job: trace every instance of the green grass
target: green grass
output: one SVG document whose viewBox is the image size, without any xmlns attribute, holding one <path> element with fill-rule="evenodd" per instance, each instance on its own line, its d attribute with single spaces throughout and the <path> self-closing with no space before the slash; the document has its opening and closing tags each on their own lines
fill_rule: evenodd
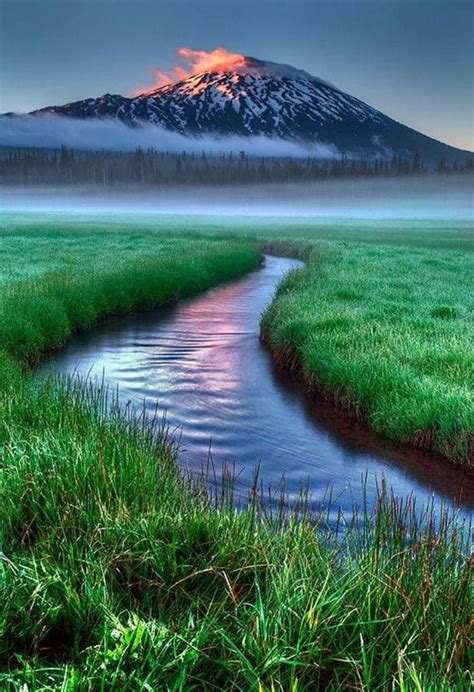
<svg viewBox="0 0 474 692">
<path fill-rule="evenodd" d="M 307 381 L 344 408 L 367 419 L 373 429 L 396 440 L 435 449 L 455 461 L 471 464 L 474 424 L 473 302 L 471 289 L 472 257 L 457 251 L 342 244 L 322 244 L 310 256 L 306 267 L 288 277 L 279 288 L 278 295 L 263 319 L 262 329 L 276 357 L 283 363 L 300 366 Z"/>
<path fill-rule="evenodd" d="M 28 364 L 34 363 L 45 351 L 60 347 L 76 330 L 93 328 L 97 320 L 113 314 L 148 308 L 198 292 L 220 281 L 234 278 L 258 265 L 259 253 L 256 247 L 241 241 L 195 240 L 188 237 L 171 239 L 155 234 L 135 234 L 130 238 L 118 232 L 98 236 L 96 231 L 73 236 L 69 233 L 48 230 L 26 233 L 19 242 L 16 236 L 1 240 L 4 259 L 3 289 L 0 295 L 0 349 Z"/>
<path fill-rule="evenodd" d="M 399 246 L 468 251 L 473 251 L 473 220 L 466 221 L 386 219 L 347 219 L 334 217 L 322 218 L 289 217 L 273 218 L 245 216 L 160 215 L 110 214 L 76 214 L 60 212 L 52 213 L 5 213 L 0 218 L 0 235 L 4 242 L 10 241 L 14 253 L 18 243 L 26 236 L 36 236 L 40 230 L 51 236 L 55 234 L 65 243 L 65 230 L 70 235 L 66 245 L 83 247 L 87 256 L 93 259 L 96 251 L 95 234 L 99 232 L 111 240 L 115 238 L 117 252 L 125 252 L 123 235 L 129 245 L 146 247 L 150 234 L 171 239 L 178 238 L 183 234 L 197 238 L 217 236 L 256 239 L 275 244 L 283 243 L 296 247 L 322 240 L 358 242 Z M 31 267 L 27 257 L 19 260 L 21 266 Z"/>
<path fill-rule="evenodd" d="M 208 499 L 204 492 L 179 476 L 172 452 L 147 423 L 135 422 L 110 409 L 103 395 L 53 384 L 41 389 L 13 367 L 0 399 L 2 492 L 0 506 L 3 554 L 0 564 L 0 686 L 33 689 L 258 689 L 443 689 L 469 689 L 468 632 L 470 570 L 464 558 L 466 547 L 446 521 L 435 531 L 428 514 L 423 523 L 416 524 L 411 506 L 382 497 L 375 513 L 364 518 L 336 543 L 330 532 L 318 532 L 307 517 L 267 518 L 257 504 L 240 513 Z"/>
<path fill-rule="evenodd" d="M 470 690 L 469 659 L 470 564 L 467 559 L 466 533 L 446 516 L 436 523 L 428 507 L 425 515 L 383 492 L 375 508 L 364 507 L 360 516 L 342 518 L 338 534 L 327 527 L 325 516 L 310 516 L 303 497 L 298 511 L 267 515 L 256 498 L 244 512 L 232 509 L 227 486 L 220 497 L 210 497 L 202 487 L 179 475 L 172 446 L 153 421 L 132 419 L 111 404 L 104 390 L 52 381 L 42 385 L 27 370 L 47 349 L 60 347 L 74 331 L 91 328 L 101 317 L 172 300 L 249 270 L 259 261 L 256 246 L 237 240 L 216 240 L 197 230 L 191 234 L 116 227 L 100 232 L 91 226 L 64 229 L 37 227 L 6 229 L 0 239 L 4 270 L 0 312 L 0 689 L 21 690 L 200 689 Z M 294 275 L 280 292 L 275 309 L 305 281 L 335 260 L 329 254 L 323 266 L 313 258 L 307 274 Z M 462 305 L 447 299 L 433 307 L 441 324 L 464 319 Z M 354 262 L 370 250 L 377 256 L 400 250 L 355 246 Z M 319 284 L 302 317 L 313 319 Z M 341 248 L 336 267 L 349 249 Z"/>
</svg>

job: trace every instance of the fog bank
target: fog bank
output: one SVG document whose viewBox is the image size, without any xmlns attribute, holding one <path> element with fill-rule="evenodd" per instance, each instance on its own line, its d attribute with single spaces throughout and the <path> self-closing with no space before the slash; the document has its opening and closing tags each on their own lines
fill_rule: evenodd
<svg viewBox="0 0 474 692">
<path fill-rule="evenodd" d="M 9 147 L 59 149 L 62 145 L 79 150 L 133 151 L 139 147 L 143 149 L 152 148 L 163 152 L 180 153 L 184 150 L 190 154 L 204 151 L 208 154 L 217 154 L 244 151 L 247 155 L 262 156 L 316 156 L 320 158 L 334 158 L 340 154 L 334 146 L 318 144 L 305 145 L 262 136 L 247 137 L 227 136 L 222 138 L 209 136 L 195 137 L 188 137 L 156 125 L 144 123 L 136 127 L 131 127 L 118 120 L 89 119 L 83 120 L 49 114 L 25 115 L 10 117 L 0 117 L 0 146 Z"/>
<path fill-rule="evenodd" d="M 0 209 L 6 212 L 67 212 L 83 214 L 119 213 L 139 215 L 163 214 L 282 217 L 337 217 L 361 219 L 427 219 L 474 220 L 473 193 L 474 177 L 469 175 L 445 176 L 434 175 L 415 178 L 366 180 L 361 179 L 320 181 L 304 184 L 219 187 L 179 187 L 111 189 L 105 191 L 95 188 L 63 188 L 55 190 L 48 188 L 4 188 L 0 190 Z"/>
</svg>

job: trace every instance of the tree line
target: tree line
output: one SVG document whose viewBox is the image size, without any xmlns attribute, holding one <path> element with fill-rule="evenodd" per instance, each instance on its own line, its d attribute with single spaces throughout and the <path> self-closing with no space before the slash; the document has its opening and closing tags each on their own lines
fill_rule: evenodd
<svg viewBox="0 0 474 692">
<path fill-rule="evenodd" d="M 145 150 L 139 148 L 132 152 L 90 151 L 79 151 L 63 146 L 60 150 L 34 149 L 5 149 L 0 152 L 0 185 L 91 185 L 105 187 L 122 184 L 161 185 L 221 185 L 282 182 L 286 183 L 312 180 L 357 177 L 390 177 L 436 173 L 465 173 L 474 171 L 474 158 L 468 157 L 462 161 L 449 164 L 446 159 L 441 159 L 435 168 L 425 166 L 417 152 L 410 160 L 395 155 L 390 160 L 342 158 L 323 160 L 312 157 L 297 157 L 249 156 L 244 152 L 221 154 L 170 153 L 160 152 L 152 148 Z"/>
</svg>

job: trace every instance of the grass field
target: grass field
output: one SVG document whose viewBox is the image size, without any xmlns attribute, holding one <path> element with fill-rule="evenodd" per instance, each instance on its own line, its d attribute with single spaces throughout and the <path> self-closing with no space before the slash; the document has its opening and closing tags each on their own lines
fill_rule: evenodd
<svg viewBox="0 0 474 692">
<path fill-rule="evenodd" d="M 466 534 L 446 517 L 435 523 L 428 507 L 425 515 L 387 494 L 340 535 L 313 526 L 325 517 L 310 517 L 302 504 L 296 515 L 267 516 L 256 500 L 247 511 L 237 512 L 179 475 L 172 449 L 150 420 L 133 420 L 108 404 L 104 392 L 52 382 L 40 386 L 27 370 L 50 348 L 60 347 L 76 330 L 91 328 L 99 318 L 185 296 L 254 268 L 259 260 L 258 246 L 239 240 L 214 240 L 202 228 L 180 229 L 177 221 L 165 236 L 162 226 L 127 229 L 123 219 L 104 231 L 102 224 L 59 227 L 26 225 L 22 219 L 0 232 L 2 262 L 0 312 L 0 689 L 44 690 L 149 689 L 254 689 L 469 690 L 469 617 L 472 568 L 467 559 Z M 439 307 L 456 309 L 458 313 L 426 318 L 454 330 L 463 345 L 466 304 L 454 294 L 458 267 L 438 249 L 434 256 L 419 248 L 420 239 L 402 248 L 403 229 L 388 249 L 373 245 L 336 245 L 311 259 L 308 269 L 287 281 L 265 323 L 266 328 L 281 310 L 283 336 L 288 340 L 288 300 L 303 323 L 315 319 L 314 305 L 322 295 L 324 309 L 333 310 L 331 290 L 323 284 L 337 271 L 341 305 L 360 300 L 363 308 L 398 256 L 402 264 L 445 272 L 438 288 L 447 287 Z M 263 243 L 285 242 L 295 248 L 313 242 L 308 230 L 299 241 L 258 229 Z M 411 304 L 406 288 L 394 286 L 402 306 L 392 305 L 397 321 Z M 434 310 L 438 305 L 429 303 L 422 286 L 416 295 L 418 310 Z M 350 273 L 368 293 L 350 298 Z M 380 295 L 368 317 L 384 315 L 389 301 L 380 306 Z M 242 230 L 229 224 L 213 231 L 237 236 Z M 447 243 L 442 230 L 437 248 Z M 426 259 L 440 261 L 440 266 L 421 262 Z"/>
<path fill-rule="evenodd" d="M 231 279 L 258 266 L 259 253 L 256 247 L 244 242 L 171 237 L 148 232 L 134 233 L 131 239 L 118 231 L 99 236 L 96 230 L 75 233 L 48 229 L 0 236 L 2 264 L 0 275 L 1 296 L 0 305 L 0 349 L 29 364 L 34 363 L 46 350 L 60 347 L 75 331 L 91 328 L 97 321 L 109 315 L 147 308 L 193 294 L 223 280 Z"/>
<path fill-rule="evenodd" d="M 307 521 L 267 519 L 256 509 L 240 513 L 216 507 L 178 475 L 174 459 L 162 442 L 153 440 L 150 427 L 131 424 L 117 414 L 111 417 L 101 399 L 55 386 L 41 390 L 11 372 L 9 389 L 2 388 L 2 500 L 0 507 L 3 552 L 0 570 L 1 688 L 28 685 L 28 689 L 257 689 L 362 689 L 445 690 L 469 688 L 468 661 L 470 571 L 463 558 L 466 548 L 459 536 L 450 535 L 448 523 L 435 531 L 428 515 L 421 525 L 415 522 L 409 506 L 381 500 L 379 509 L 337 544 L 327 532 L 320 533 Z"/>
<path fill-rule="evenodd" d="M 472 256 L 460 251 L 325 243 L 313 251 L 305 268 L 288 277 L 280 287 L 277 299 L 265 315 L 262 328 L 277 358 L 285 364 L 300 366 L 310 386 L 321 391 L 338 405 L 367 420 L 373 429 L 394 439 L 437 450 L 453 460 L 468 464 L 473 462 L 474 422 L 474 365 L 472 345 L 474 341 L 472 282 Z"/>
</svg>

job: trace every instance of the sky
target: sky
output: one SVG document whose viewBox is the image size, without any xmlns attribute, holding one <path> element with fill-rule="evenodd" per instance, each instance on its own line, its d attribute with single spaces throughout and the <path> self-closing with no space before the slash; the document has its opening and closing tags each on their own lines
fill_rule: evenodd
<svg viewBox="0 0 474 692">
<path fill-rule="evenodd" d="M 209 51 L 219 47 L 241 54 L 293 65 L 324 79 L 407 125 L 450 144 L 470 150 L 474 148 L 474 3 L 469 0 L 0 0 L 0 111 L 24 112 L 48 105 L 56 105 L 109 93 L 125 94 L 153 83 L 152 67 L 170 73 L 179 61 L 176 54 L 179 48 Z"/>
</svg>

